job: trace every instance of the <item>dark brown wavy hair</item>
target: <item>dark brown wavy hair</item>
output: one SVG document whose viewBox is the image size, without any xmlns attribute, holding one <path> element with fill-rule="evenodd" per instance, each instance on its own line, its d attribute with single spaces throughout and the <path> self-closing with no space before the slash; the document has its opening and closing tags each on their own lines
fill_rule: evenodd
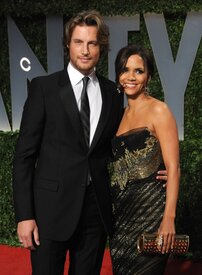
<svg viewBox="0 0 202 275">
<path fill-rule="evenodd" d="M 154 72 L 154 61 L 153 57 L 149 51 L 147 49 L 140 45 L 131 44 L 120 49 L 117 55 L 115 62 L 116 83 L 121 89 L 119 82 L 119 78 L 121 74 L 125 71 L 126 64 L 128 60 L 128 58 L 132 55 L 138 55 L 143 59 L 144 63 L 144 65 L 147 69 L 148 75 L 148 79 L 153 76 Z"/>
</svg>

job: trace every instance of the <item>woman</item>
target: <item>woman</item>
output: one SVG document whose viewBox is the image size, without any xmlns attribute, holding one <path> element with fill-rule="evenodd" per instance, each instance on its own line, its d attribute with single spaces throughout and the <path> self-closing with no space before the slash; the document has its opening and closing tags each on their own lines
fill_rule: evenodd
<svg viewBox="0 0 202 275">
<path fill-rule="evenodd" d="M 153 74 L 153 61 L 147 50 L 140 46 L 134 45 L 130 45 L 121 49 L 118 54 L 115 62 L 116 76 L 116 81 L 121 90 L 126 94 L 128 101 L 128 106 L 125 108 L 122 120 L 118 129 L 117 133 L 112 142 L 113 154 L 113 159 L 110 164 L 111 184 L 111 191 L 113 204 L 114 224 L 114 235 L 110 242 L 111 252 L 114 274 L 115 275 L 163 274 L 166 264 L 168 256 L 168 252 L 172 247 L 174 243 L 175 231 L 175 218 L 179 184 L 179 176 L 178 172 L 179 164 L 179 155 L 178 134 L 175 120 L 171 112 L 166 104 L 156 99 L 148 94 L 148 84 Z M 149 255 L 139 254 L 136 247 L 136 243 L 139 235 L 144 232 L 152 233 L 157 232 L 162 240 L 162 244 L 158 249 L 162 252 L 158 255 Z M 156 172 L 166 168 L 168 175 L 167 188 L 163 188 L 163 182 L 156 179 Z"/>
</svg>

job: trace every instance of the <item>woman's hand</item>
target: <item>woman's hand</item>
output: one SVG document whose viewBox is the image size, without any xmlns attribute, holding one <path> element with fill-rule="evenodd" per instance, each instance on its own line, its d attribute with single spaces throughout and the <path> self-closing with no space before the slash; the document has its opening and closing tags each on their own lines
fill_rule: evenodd
<svg viewBox="0 0 202 275">
<path fill-rule="evenodd" d="M 174 246 L 175 234 L 175 229 L 174 218 L 170 217 L 164 217 L 162 221 L 158 230 L 158 236 L 159 240 L 158 244 L 160 251 L 161 249 L 162 254 L 167 253 L 171 250 L 172 250 Z"/>
</svg>

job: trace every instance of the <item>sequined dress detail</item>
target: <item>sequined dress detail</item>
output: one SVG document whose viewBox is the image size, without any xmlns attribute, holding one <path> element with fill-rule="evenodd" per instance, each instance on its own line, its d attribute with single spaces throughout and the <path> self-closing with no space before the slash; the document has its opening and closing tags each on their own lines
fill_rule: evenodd
<svg viewBox="0 0 202 275">
<path fill-rule="evenodd" d="M 139 254 L 136 247 L 137 237 L 144 232 L 152 233 L 156 232 L 161 222 L 165 206 L 166 190 L 163 186 L 163 182 L 156 179 L 156 172 L 164 167 L 159 141 L 147 128 L 139 128 L 130 131 L 120 136 L 116 136 L 112 141 L 113 157 L 109 165 L 109 169 L 111 180 L 111 191 L 114 222 L 114 234 L 110 241 L 110 248 L 113 266 L 113 275 L 160 275 L 164 273 L 167 257 L 166 255 L 155 256 Z"/>
</svg>

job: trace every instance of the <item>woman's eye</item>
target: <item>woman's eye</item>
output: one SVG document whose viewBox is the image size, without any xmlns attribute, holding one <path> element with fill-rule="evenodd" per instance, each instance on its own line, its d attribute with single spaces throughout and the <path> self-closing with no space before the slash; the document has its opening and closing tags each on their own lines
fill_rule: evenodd
<svg viewBox="0 0 202 275">
<path fill-rule="evenodd" d="M 136 72 L 138 74 L 143 74 L 145 72 L 143 70 L 139 69 L 137 69 Z"/>
<path fill-rule="evenodd" d="M 122 73 L 128 72 L 128 68 L 123 68 Z"/>
</svg>

